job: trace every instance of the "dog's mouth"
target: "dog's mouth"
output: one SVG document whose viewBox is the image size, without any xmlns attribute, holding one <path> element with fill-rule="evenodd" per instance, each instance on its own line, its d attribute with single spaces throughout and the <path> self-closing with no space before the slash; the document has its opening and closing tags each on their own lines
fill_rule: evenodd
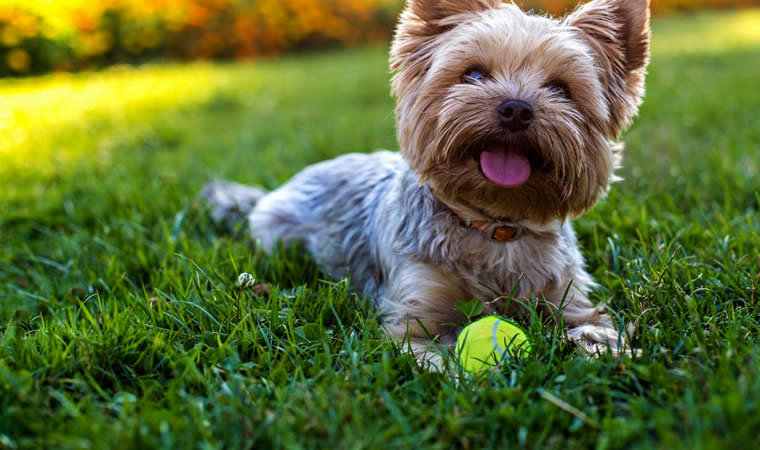
<svg viewBox="0 0 760 450">
<path fill-rule="evenodd" d="M 490 182 L 502 188 L 511 189 L 520 187 L 527 183 L 532 175 L 538 172 L 546 170 L 548 165 L 540 156 L 540 152 L 532 146 L 526 142 L 489 141 L 476 147 L 476 151 L 471 154 L 478 163 L 481 174 Z"/>
</svg>

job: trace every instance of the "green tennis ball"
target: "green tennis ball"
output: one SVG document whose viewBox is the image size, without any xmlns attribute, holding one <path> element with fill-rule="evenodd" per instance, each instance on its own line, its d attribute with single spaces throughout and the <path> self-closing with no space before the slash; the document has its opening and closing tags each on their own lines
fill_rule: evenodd
<svg viewBox="0 0 760 450">
<path fill-rule="evenodd" d="M 466 326 L 457 337 L 456 352 L 463 368 L 470 372 L 479 372 L 492 369 L 506 357 L 510 355 L 514 357 L 524 357 L 530 354 L 530 343 L 525 332 L 515 324 L 503 318 L 495 316 L 488 316 Z"/>
</svg>

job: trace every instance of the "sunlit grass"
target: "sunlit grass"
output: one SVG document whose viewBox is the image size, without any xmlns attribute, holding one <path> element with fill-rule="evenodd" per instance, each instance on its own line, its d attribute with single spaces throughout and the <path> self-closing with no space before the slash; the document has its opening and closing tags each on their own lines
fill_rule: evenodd
<svg viewBox="0 0 760 450">
<path fill-rule="evenodd" d="M 75 154 L 82 152 L 98 152 L 99 148 L 84 148 L 78 137 L 89 135 L 93 121 L 108 122 L 108 133 L 124 134 L 133 124 L 149 122 L 160 111 L 178 108 L 207 101 L 214 92 L 224 87 L 225 81 L 229 79 L 229 73 L 217 66 L 194 64 L 181 66 L 112 69 L 101 73 L 80 75 L 63 74 L 8 83 L 0 88 L 2 103 L 0 110 L 0 158 L 5 164 L 43 171 L 51 167 L 51 156 L 58 163 L 65 163 Z M 59 140 L 62 131 L 69 140 L 68 144 Z M 55 151 L 54 155 L 46 154 L 44 150 Z"/>
<path fill-rule="evenodd" d="M 719 13 L 713 12 L 700 12 L 679 16 L 679 20 L 672 20 L 662 19 L 657 21 L 653 36 L 653 51 L 656 56 L 663 57 L 667 55 L 716 53 L 723 51 L 735 51 L 745 49 L 760 49 L 760 9 L 748 9 L 737 11 Z"/>
</svg>

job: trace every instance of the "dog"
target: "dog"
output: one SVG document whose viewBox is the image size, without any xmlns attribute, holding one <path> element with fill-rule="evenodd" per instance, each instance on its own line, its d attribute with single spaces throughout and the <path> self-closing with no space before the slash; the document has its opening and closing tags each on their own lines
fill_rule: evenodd
<svg viewBox="0 0 760 450">
<path fill-rule="evenodd" d="M 301 243 L 326 274 L 338 280 L 349 276 L 354 289 L 372 299 L 389 334 L 410 346 L 419 362 L 432 370 L 441 370 L 445 362 L 439 350 L 452 347 L 466 318 L 457 308 L 457 301 L 482 300 L 484 314 L 514 315 L 514 302 L 493 300 L 505 296 L 519 303 L 539 299 L 537 306 L 565 324 L 568 338 L 591 355 L 609 351 L 617 355 L 630 351 L 603 305 L 594 305 L 588 298 L 594 283 L 587 271 L 570 222 L 594 206 L 607 192 L 621 161 L 620 133 L 633 121 L 643 96 L 650 41 L 649 0 L 592 0 L 560 20 L 530 13 L 500 0 L 408 0 L 391 46 L 392 92 L 397 101 L 396 120 L 400 152 L 381 151 L 371 154 L 351 154 L 307 167 L 273 193 L 216 180 L 202 191 L 211 206 L 214 219 L 232 224 L 244 216 L 251 236 L 265 252 L 280 244 Z"/>
</svg>

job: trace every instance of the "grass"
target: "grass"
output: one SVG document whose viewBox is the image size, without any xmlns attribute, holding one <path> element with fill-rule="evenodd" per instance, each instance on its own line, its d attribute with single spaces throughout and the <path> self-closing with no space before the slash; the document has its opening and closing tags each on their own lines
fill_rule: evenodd
<svg viewBox="0 0 760 450">
<path fill-rule="evenodd" d="M 420 371 L 410 355 L 386 338 L 373 311 L 342 282 L 326 281 L 310 261 L 293 250 L 268 257 L 252 251 L 245 240 L 232 240 L 214 227 L 194 196 L 211 176 L 274 187 L 308 164 L 346 152 L 396 147 L 384 48 L 372 48 L 244 65 L 174 65 L 0 82 L 0 400 L 0 448 L 151 448 L 292 447 L 375 448 L 379 447 L 750 448 L 760 425 L 760 216 L 760 129 L 756 117 L 760 106 L 760 10 L 671 17 L 657 20 L 647 99 L 629 135 L 624 179 L 595 210 L 576 222 L 590 269 L 600 284 L 594 297 L 609 302 L 623 321 L 639 320 L 635 341 L 644 354 L 637 359 L 583 359 L 535 320 L 526 324 L 535 343 L 532 357 L 488 376 L 454 378 Z M 237 289 L 234 280 L 245 270 L 274 287 L 268 297 Z"/>
</svg>

